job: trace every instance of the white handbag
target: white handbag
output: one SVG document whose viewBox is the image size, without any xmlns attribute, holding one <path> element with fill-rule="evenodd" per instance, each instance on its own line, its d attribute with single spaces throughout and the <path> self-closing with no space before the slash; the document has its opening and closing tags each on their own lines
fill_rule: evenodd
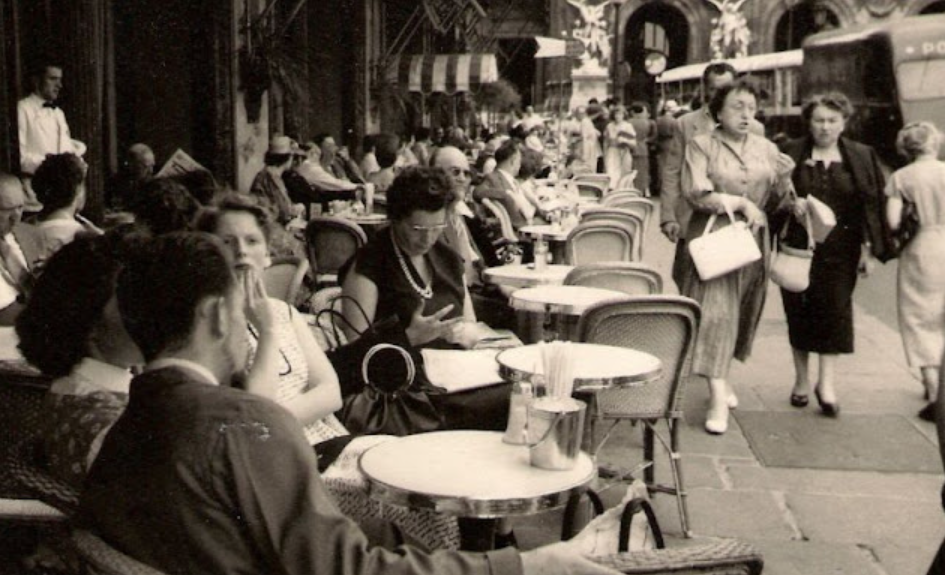
<svg viewBox="0 0 945 575">
<path fill-rule="evenodd" d="M 805 213 L 805 224 L 808 234 L 808 247 L 804 249 L 782 245 L 781 241 L 776 242 L 777 250 L 773 258 L 770 274 L 771 279 L 774 283 L 787 291 L 797 293 L 805 291 L 809 287 L 810 279 L 810 272 L 815 246 L 815 241 L 813 237 L 810 212 Z M 790 223 L 789 219 L 781 235 L 782 240 Z"/>
<path fill-rule="evenodd" d="M 746 222 L 737 221 L 726 205 L 726 211 L 732 224 L 711 232 L 718 215 L 714 213 L 709 219 L 703 234 L 689 242 L 688 249 L 701 280 L 708 281 L 722 276 L 746 266 L 761 259 L 762 255 L 754 235 Z"/>
<path fill-rule="evenodd" d="M 832 209 L 826 204 L 812 195 L 808 195 L 808 199 L 810 222 L 809 233 L 817 243 L 823 243 L 833 229 L 837 224 L 836 216 Z"/>
</svg>

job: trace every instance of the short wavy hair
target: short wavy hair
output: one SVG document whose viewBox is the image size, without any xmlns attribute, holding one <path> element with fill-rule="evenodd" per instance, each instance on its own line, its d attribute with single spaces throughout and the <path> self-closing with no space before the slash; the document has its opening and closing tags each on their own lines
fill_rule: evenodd
<svg viewBox="0 0 945 575">
<path fill-rule="evenodd" d="M 193 332 L 196 306 L 205 298 L 217 296 L 224 297 L 231 295 L 236 284 L 231 265 L 231 255 L 221 240 L 213 235 L 199 232 L 178 232 L 153 237 L 133 251 L 118 275 L 116 290 L 118 305 L 125 328 L 149 363 L 163 353 L 176 351 L 187 345 Z"/>
<path fill-rule="evenodd" d="M 405 169 L 396 177 L 387 192 L 387 208 L 389 218 L 393 221 L 402 221 L 418 210 L 433 212 L 445 209 L 452 199 L 452 180 L 448 173 L 442 168 L 436 168 L 413 166 Z"/>
<path fill-rule="evenodd" d="M 832 91 L 821 94 L 815 94 L 808 98 L 803 105 L 801 113 L 805 122 L 810 122 L 815 109 L 821 106 L 839 113 L 843 116 L 844 120 L 849 119 L 853 114 L 854 108 L 848 97 L 844 93 L 837 91 Z"/>
<path fill-rule="evenodd" d="M 756 101 L 760 98 L 759 92 L 755 85 L 749 81 L 744 79 L 740 79 L 728 85 L 719 88 L 708 103 L 708 108 L 711 115 L 715 121 L 719 121 L 719 115 L 729 94 L 737 92 L 749 93 L 755 97 Z"/>
<path fill-rule="evenodd" d="M 41 218 L 50 213 L 68 206 L 74 201 L 86 176 L 87 167 L 84 161 L 78 156 L 72 153 L 49 154 L 38 167 L 31 181 L 32 187 L 43 207 Z"/>
<path fill-rule="evenodd" d="M 126 227 L 110 231 L 102 236 L 81 235 L 55 253 L 48 261 L 42 274 L 38 279 L 23 311 L 18 315 L 15 326 L 19 341 L 19 348 L 25 358 L 47 376 L 55 378 L 66 376 L 81 360 L 89 355 L 89 340 L 108 303 L 114 295 L 116 278 L 126 258 L 145 239 L 129 232 L 130 228 Z"/>
<path fill-rule="evenodd" d="M 524 180 L 534 177 L 542 170 L 544 158 L 541 153 L 529 148 L 524 148 L 521 150 L 522 156 L 518 178 Z"/>
<path fill-rule="evenodd" d="M 133 206 L 132 210 L 136 217 L 136 221 L 156 235 L 189 229 L 196 214 L 201 206 L 184 185 L 179 182 L 169 178 L 154 178 L 143 185 Z"/>
<path fill-rule="evenodd" d="M 218 196 L 210 206 L 201 209 L 197 214 L 193 228 L 198 231 L 216 234 L 221 217 L 228 213 L 245 213 L 251 215 L 260 227 L 267 242 L 271 239 L 274 215 L 268 204 L 264 204 L 259 197 L 235 192 L 231 192 Z"/>
<path fill-rule="evenodd" d="M 910 162 L 923 155 L 937 154 L 942 142 L 942 134 L 933 123 L 926 121 L 908 123 L 898 132 L 896 140 L 896 147 L 900 154 L 907 158 Z"/>
</svg>

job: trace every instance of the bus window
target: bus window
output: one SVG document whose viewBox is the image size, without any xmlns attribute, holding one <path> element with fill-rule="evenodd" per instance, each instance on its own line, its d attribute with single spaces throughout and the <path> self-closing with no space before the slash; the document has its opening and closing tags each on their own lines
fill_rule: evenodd
<svg viewBox="0 0 945 575">
<path fill-rule="evenodd" d="M 945 82 L 939 81 L 945 74 L 945 59 L 937 59 L 935 60 L 920 60 L 904 62 L 897 67 L 897 77 L 900 95 L 903 100 L 910 101 L 945 98 Z"/>
</svg>

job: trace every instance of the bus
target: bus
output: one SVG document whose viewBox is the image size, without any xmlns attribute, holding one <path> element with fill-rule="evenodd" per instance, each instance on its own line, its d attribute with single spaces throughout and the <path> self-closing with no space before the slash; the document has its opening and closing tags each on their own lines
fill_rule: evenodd
<svg viewBox="0 0 945 575">
<path fill-rule="evenodd" d="M 752 77 L 762 90 L 760 113 L 770 136 L 781 134 L 791 137 L 803 135 L 806 129 L 800 118 L 800 104 L 806 96 L 830 90 L 839 90 L 849 97 L 856 111 L 847 128 L 847 135 L 876 149 L 887 168 L 899 167 L 903 161 L 895 151 L 895 136 L 905 123 L 922 120 L 930 121 L 945 130 L 945 83 L 939 79 L 945 78 L 945 15 L 925 15 L 905 18 L 887 23 L 859 25 L 813 35 L 807 38 L 800 50 L 759 55 L 729 60 L 739 73 Z M 664 98 L 675 98 L 684 93 L 698 93 L 701 76 L 707 62 L 667 70 L 658 79 Z"/>
</svg>

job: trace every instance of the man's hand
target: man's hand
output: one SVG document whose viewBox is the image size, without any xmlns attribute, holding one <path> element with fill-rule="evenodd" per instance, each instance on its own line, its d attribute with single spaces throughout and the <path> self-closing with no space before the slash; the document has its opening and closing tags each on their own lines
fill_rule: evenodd
<svg viewBox="0 0 945 575">
<path fill-rule="evenodd" d="M 681 227 L 677 222 L 670 221 L 668 222 L 663 222 L 660 229 L 666 238 L 671 242 L 676 243 L 679 239 Z"/>
<path fill-rule="evenodd" d="M 454 305 L 450 304 L 442 308 L 431 315 L 427 316 L 422 315 L 424 305 L 422 300 L 412 316 L 410 324 L 405 331 L 408 339 L 413 346 L 419 346 L 431 341 L 442 338 L 447 338 L 452 332 L 454 326 L 464 321 L 463 316 L 447 320 L 441 320 L 454 309 Z"/>
</svg>

